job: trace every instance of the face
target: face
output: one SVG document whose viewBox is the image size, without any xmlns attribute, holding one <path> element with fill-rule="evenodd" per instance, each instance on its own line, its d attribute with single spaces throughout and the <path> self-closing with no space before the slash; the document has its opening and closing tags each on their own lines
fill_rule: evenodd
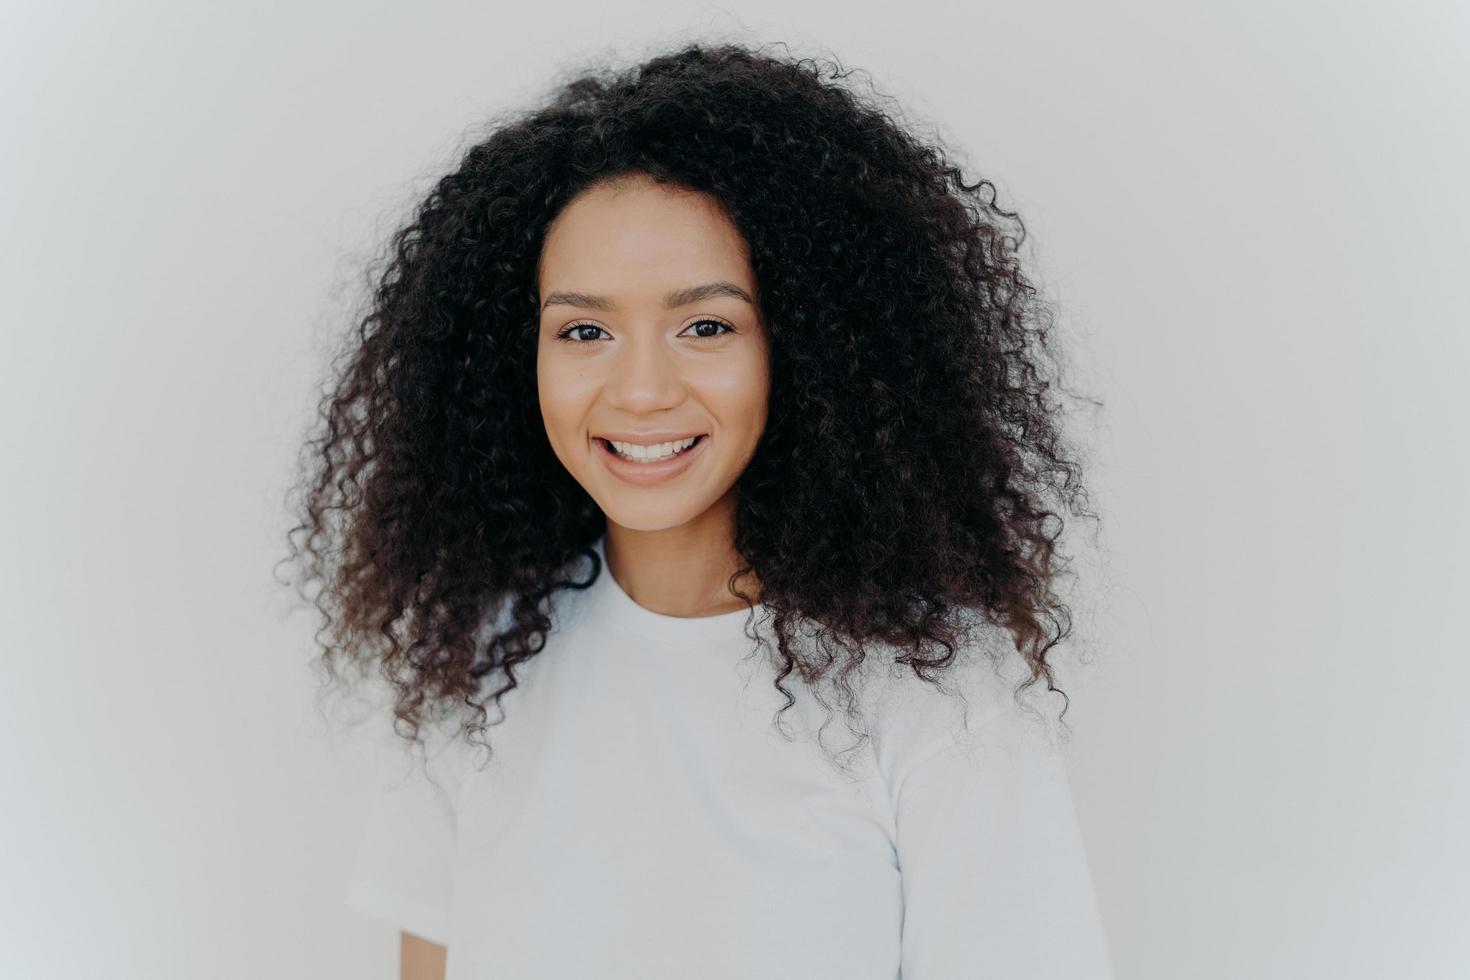
<svg viewBox="0 0 1470 980">
<path fill-rule="evenodd" d="M 538 276 L 540 311 L 537 369 L 539 403 L 550 444 L 560 461 L 614 523 L 630 529 L 654 532 L 729 513 L 732 487 L 754 453 L 766 422 L 769 390 L 769 352 L 755 281 L 742 236 L 709 196 L 636 178 L 590 188 L 574 198 L 552 222 L 543 245 Z M 634 456 L 629 460 L 615 454 L 613 444 Z"/>
</svg>

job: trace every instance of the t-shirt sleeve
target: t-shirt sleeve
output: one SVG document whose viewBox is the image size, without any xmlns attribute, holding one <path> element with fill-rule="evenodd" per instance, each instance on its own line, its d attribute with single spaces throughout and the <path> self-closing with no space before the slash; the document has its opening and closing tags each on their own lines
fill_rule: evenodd
<svg viewBox="0 0 1470 980">
<path fill-rule="evenodd" d="M 427 761 L 420 757 L 420 749 L 404 743 L 405 751 L 392 753 L 362 821 L 346 899 L 349 910 L 395 924 L 398 928 L 442 945 L 448 945 L 458 790 L 463 752 L 454 744 L 426 747 Z"/>
<path fill-rule="evenodd" d="M 1049 723 L 1002 697 L 974 707 L 970 729 L 916 753 L 895 790 L 895 834 L 904 903 L 901 943 L 901 974 L 905 980 L 958 980 L 962 978 L 1110 980 L 1114 975 L 1066 771 Z"/>
</svg>

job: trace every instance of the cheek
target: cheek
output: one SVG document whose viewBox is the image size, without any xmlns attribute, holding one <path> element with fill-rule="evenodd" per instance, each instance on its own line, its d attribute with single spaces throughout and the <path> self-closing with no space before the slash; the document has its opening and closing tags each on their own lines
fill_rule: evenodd
<svg viewBox="0 0 1470 980">
<path fill-rule="evenodd" d="M 734 438 L 727 446 L 734 451 L 740 443 L 754 444 L 764 429 L 768 410 L 769 381 L 762 370 L 722 372 L 719 376 L 709 378 L 701 388 L 701 396 L 717 419 L 720 426 L 726 433 Z"/>
<path fill-rule="evenodd" d="M 573 427 L 577 424 L 578 415 L 574 399 L 570 398 L 568 389 L 552 374 L 538 372 L 538 401 L 543 424 L 554 446 L 563 447 L 574 437 Z"/>
</svg>

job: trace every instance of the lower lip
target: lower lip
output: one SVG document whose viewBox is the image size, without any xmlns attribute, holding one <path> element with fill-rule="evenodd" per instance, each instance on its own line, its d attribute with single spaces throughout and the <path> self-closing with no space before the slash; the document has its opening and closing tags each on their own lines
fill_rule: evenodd
<svg viewBox="0 0 1470 980">
<path fill-rule="evenodd" d="M 693 446 L 667 460 L 654 463 L 631 462 L 618 455 L 600 438 L 594 438 L 598 453 L 608 468 L 617 476 L 627 482 L 643 486 L 656 484 L 674 477 L 689 467 L 697 456 L 702 453 L 709 438 L 707 434 L 701 436 Z"/>
</svg>

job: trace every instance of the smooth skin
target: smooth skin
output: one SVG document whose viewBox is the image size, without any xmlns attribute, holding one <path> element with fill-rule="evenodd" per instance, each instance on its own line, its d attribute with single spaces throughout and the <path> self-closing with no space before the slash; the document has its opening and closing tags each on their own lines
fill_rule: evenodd
<svg viewBox="0 0 1470 980">
<path fill-rule="evenodd" d="M 409 932 L 400 931 L 400 980 L 444 980 L 446 971 L 447 947 L 427 940 Z"/>
<path fill-rule="evenodd" d="M 606 560 L 614 580 L 641 606 L 670 617 L 705 617 L 747 608 L 726 584 L 740 564 L 732 548 L 734 484 L 752 457 L 766 425 L 770 384 L 770 349 L 746 241 L 711 195 L 658 184 L 642 174 L 590 187 L 572 199 L 548 228 L 537 274 L 541 307 L 537 362 L 538 396 L 548 440 L 561 463 L 596 502 L 607 518 Z M 707 435 L 707 443 L 684 471 L 658 484 L 643 487 L 622 479 L 606 465 L 596 434 L 658 431 Z M 759 583 L 749 575 L 737 584 L 759 600 Z"/>
</svg>

